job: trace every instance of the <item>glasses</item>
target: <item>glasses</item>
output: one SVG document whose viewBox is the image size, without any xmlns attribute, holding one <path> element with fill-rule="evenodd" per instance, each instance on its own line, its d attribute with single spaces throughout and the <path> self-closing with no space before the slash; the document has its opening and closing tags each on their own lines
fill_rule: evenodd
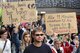
<svg viewBox="0 0 80 53">
<path fill-rule="evenodd" d="M 34 34 L 37 36 L 43 36 L 45 34 Z"/>
</svg>

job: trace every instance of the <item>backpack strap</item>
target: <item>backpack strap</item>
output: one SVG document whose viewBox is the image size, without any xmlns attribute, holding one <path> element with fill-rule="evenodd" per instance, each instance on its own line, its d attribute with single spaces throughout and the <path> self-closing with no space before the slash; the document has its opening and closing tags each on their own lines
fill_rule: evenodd
<svg viewBox="0 0 80 53">
<path fill-rule="evenodd" d="M 7 41 L 6 39 L 2 52 L 3 53 L 4 50 L 7 42 Z"/>
</svg>

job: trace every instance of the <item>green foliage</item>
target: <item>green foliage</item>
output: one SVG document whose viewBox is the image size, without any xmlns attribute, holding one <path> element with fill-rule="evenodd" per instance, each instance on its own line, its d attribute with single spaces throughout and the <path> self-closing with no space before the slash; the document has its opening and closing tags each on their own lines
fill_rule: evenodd
<svg viewBox="0 0 80 53">
<path fill-rule="evenodd" d="M 0 27 L 2 24 L 2 16 L 0 16 Z"/>
</svg>

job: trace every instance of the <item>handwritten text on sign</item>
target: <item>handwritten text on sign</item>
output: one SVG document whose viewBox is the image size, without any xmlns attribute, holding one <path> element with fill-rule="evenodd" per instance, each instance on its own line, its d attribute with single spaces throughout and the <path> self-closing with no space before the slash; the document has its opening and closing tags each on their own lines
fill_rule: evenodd
<svg viewBox="0 0 80 53">
<path fill-rule="evenodd" d="M 4 14 L 3 12 L 3 23 L 5 24 L 9 23 L 7 24 L 11 23 L 9 24 L 13 23 L 17 23 L 26 22 L 31 22 L 36 21 L 36 13 L 35 2 L 33 1 L 24 1 L 26 2 L 22 1 L 24 2 L 13 2 L 3 3 L 2 5 Z M 0 4 L 0 6 L 1 6 L 1 5 Z M 4 20 L 5 19 L 7 20 Z"/>
<path fill-rule="evenodd" d="M 73 11 L 72 13 L 59 13 L 51 14 L 47 14 L 45 15 L 46 27 L 47 32 L 51 31 L 52 29 L 53 32 L 61 34 L 66 33 L 71 33 L 69 32 L 74 33 L 78 32 L 77 31 L 77 26 L 76 19 L 76 15 Z"/>
</svg>

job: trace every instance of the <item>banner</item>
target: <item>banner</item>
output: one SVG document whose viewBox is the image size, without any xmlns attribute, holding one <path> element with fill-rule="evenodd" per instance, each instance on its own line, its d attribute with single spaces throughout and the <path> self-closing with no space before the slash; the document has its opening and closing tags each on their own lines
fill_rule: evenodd
<svg viewBox="0 0 80 53">
<path fill-rule="evenodd" d="M 77 31 L 77 26 L 76 13 L 74 12 L 70 12 L 72 13 L 60 13 L 46 14 L 45 16 L 46 28 L 46 32 L 49 33 L 51 33 L 49 32 L 61 34 L 68 33 L 76 33 Z"/>
<path fill-rule="evenodd" d="M 10 2 L 4 3 L 2 4 L 3 8 L 3 24 L 13 24 L 11 23 L 15 24 L 25 22 L 32 22 L 37 20 L 37 15 L 35 5 L 35 1 L 22 1 L 20 2 Z"/>
</svg>

